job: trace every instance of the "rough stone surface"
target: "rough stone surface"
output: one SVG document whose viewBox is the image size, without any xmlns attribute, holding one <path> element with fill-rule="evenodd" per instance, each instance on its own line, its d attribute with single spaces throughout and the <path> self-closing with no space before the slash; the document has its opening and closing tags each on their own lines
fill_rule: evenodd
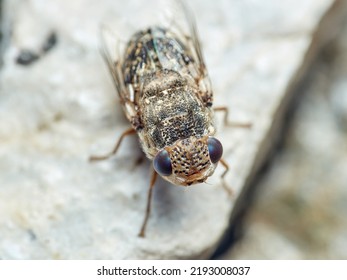
<svg viewBox="0 0 347 280">
<path fill-rule="evenodd" d="M 157 181 L 146 239 L 136 237 L 143 219 L 149 180 L 149 162 L 133 167 L 141 153 L 135 138 L 127 140 L 113 159 L 100 163 L 89 163 L 87 159 L 91 154 L 107 152 L 113 146 L 116 139 L 128 126 L 118 103 L 109 75 L 106 71 L 98 51 L 100 25 L 105 23 L 118 33 L 131 33 L 133 28 L 151 18 L 151 11 L 157 12 L 156 4 L 146 1 L 118 1 L 68 0 L 34 1 L 8 0 L 4 2 L 6 24 L 11 30 L 4 55 L 4 64 L 1 70 L 0 121 L 0 259 L 141 259 L 206 258 L 211 254 L 228 226 L 230 214 L 247 177 L 252 174 L 259 150 L 271 126 L 288 87 L 304 64 L 321 19 L 337 0 L 242 1 L 189 1 L 190 5 L 196 15 L 204 52 L 215 92 L 215 104 L 227 105 L 231 111 L 230 118 L 237 121 L 254 123 L 251 130 L 223 128 L 221 116 L 217 116 L 218 136 L 224 145 L 226 161 L 230 164 L 230 171 L 226 178 L 234 190 L 233 200 L 223 191 L 219 177 L 223 170 L 219 167 L 209 183 L 184 189 L 172 186 L 161 180 Z M 58 45 L 29 66 L 18 65 L 14 62 L 21 50 L 39 50 L 52 29 L 57 33 Z M 134 26 L 126 25 L 126 20 Z"/>
<path fill-rule="evenodd" d="M 251 210 L 246 221 L 244 236 L 225 257 L 235 259 L 347 259 L 347 209 L 346 205 L 347 195 L 347 152 L 346 137 L 347 87 L 346 83 L 347 69 L 347 21 L 345 21 L 343 32 L 323 52 L 309 76 L 299 94 L 303 95 L 289 132 L 283 149 L 276 157 L 270 169 L 259 186 L 258 198 Z"/>
</svg>

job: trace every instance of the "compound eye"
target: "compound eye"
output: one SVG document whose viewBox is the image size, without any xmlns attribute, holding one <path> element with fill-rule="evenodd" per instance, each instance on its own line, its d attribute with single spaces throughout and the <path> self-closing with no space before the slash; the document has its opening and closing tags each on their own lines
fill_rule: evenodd
<svg viewBox="0 0 347 280">
<path fill-rule="evenodd" d="M 207 141 L 207 144 L 210 158 L 212 162 L 212 163 L 216 163 L 221 159 L 223 152 L 223 148 L 221 143 L 220 142 L 220 141 L 213 137 L 209 137 Z"/>
<path fill-rule="evenodd" d="M 172 174 L 172 167 L 170 157 L 168 152 L 164 149 L 160 151 L 159 151 L 155 157 L 153 163 L 154 168 L 156 172 L 160 174 L 162 176 L 168 176 Z"/>
</svg>

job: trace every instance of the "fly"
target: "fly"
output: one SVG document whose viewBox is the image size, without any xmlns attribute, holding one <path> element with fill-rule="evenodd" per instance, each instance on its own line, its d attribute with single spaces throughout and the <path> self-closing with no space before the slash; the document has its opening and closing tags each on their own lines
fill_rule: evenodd
<svg viewBox="0 0 347 280">
<path fill-rule="evenodd" d="M 175 185 L 186 186 L 205 182 L 214 172 L 219 162 L 225 169 L 221 176 L 223 181 L 225 176 L 229 169 L 228 164 L 222 159 L 223 149 L 221 142 L 214 136 L 216 131 L 213 119 L 213 112 L 222 110 L 225 114 L 224 121 L 227 125 L 228 111 L 226 107 L 213 107 L 213 94 L 210 81 L 203 57 L 194 19 L 185 6 L 180 2 L 183 13 L 189 32 L 185 35 L 180 29 L 152 26 L 133 35 L 126 46 L 123 56 L 116 58 L 112 57 L 105 46 L 105 41 L 102 53 L 105 61 L 112 76 L 124 113 L 130 124 L 130 128 L 123 132 L 112 151 L 106 155 L 89 157 L 91 161 L 106 159 L 115 154 L 124 138 L 133 134 L 137 134 L 143 151 L 148 158 L 153 161 L 153 169 L 148 194 L 146 213 L 139 235 L 144 238 L 147 221 L 150 213 L 152 192 L 158 175 Z M 241 124 L 231 123 L 236 126 L 249 127 L 249 124 Z M 225 188 L 230 191 L 223 182 Z"/>
</svg>

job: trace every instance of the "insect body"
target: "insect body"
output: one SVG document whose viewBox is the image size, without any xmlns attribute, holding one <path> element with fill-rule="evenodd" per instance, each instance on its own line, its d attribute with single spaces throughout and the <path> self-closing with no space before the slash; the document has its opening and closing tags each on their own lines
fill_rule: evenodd
<svg viewBox="0 0 347 280">
<path fill-rule="evenodd" d="M 209 136 L 213 135 L 215 131 L 212 120 L 212 110 L 203 99 L 203 93 L 197 83 L 199 77 L 194 77 L 194 71 L 198 70 L 190 52 L 170 31 L 156 27 L 135 34 L 127 47 L 124 62 L 121 69 L 124 79 L 126 90 L 122 96 L 123 104 L 126 114 L 139 136 L 142 147 L 147 157 L 154 160 L 154 168 L 159 175 L 176 185 L 189 185 L 200 182 L 204 182 L 213 172 L 219 158 L 212 162 L 209 156 L 208 143 L 215 146 L 213 152 L 222 154 L 221 146 L 217 140 L 210 140 Z M 133 108 L 128 109 L 129 105 Z"/>
<path fill-rule="evenodd" d="M 225 168 L 224 176 L 228 169 L 228 165 L 221 159 L 223 151 L 221 143 L 214 137 L 215 129 L 213 122 L 213 97 L 210 82 L 202 55 L 194 21 L 188 15 L 186 10 L 184 10 L 190 34 L 183 34 L 176 30 L 154 26 L 134 34 L 127 45 L 123 56 L 115 60 L 105 49 L 103 54 L 116 86 L 125 115 L 131 124 L 131 128 L 123 133 L 114 149 L 110 154 L 99 157 L 91 157 L 92 160 L 105 159 L 116 152 L 124 136 L 137 132 L 143 150 L 147 157 L 152 160 L 154 169 L 148 195 L 147 210 L 140 236 L 144 236 L 145 228 L 149 214 L 152 191 L 157 175 L 174 184 L 184 186 L 205 182 L 208 177 L 212 175 L 218 163 L 220 161 Z M 226 108 L 218 108 L 223 110 L 227 113 Z"/>
</svg>

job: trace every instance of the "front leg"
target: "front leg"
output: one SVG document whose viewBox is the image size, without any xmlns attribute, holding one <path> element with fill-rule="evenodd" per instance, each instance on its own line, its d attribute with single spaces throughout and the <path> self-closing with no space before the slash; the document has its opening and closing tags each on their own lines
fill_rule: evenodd
<svg viewBox="0 0 347 280">
<path fill-rule="evenodd" d="M 130 128 L 128 129 L 121 134 L 123 135 L 121 135 L 116 143 L 116 144 L 112 151 L 104 155 L 98 156 L 90 156 L 89 160 L 92 161 L 96 161 L 103 160 L 107 159 L 115 154 L 116 154 L 117 151 L 124 138 L 127 136 L 135 134 L 136 130 L 135 132 L 134 128 Z"/>
<path fill-rule="evenodd" d="M 227 174 L 229 170 L 229 166 L 225 161 L 225 160 L 221 158 L 219 162 L 222 164 L 225 169 L 222 175 L 221 176 L 222 181 L 222 185 L 224 189 L 228 194 L 231 198 L 233 196 L 233 192 L 231 188 L 229 187 L 225 181 L 225 178 L 224 178 L 226 174 Z"/>
<path fill-rule="evenodd" d="M 149 217 L 151 209 L 151 204 L 153 189 L 154 188 L 157 177 L 157 173 L 153 168 L 152 173 L 152 175 L 149 188 L 148 190 L 147 199 L 147 203 L 145 215 L 144 220 L 143 222 L 139 233 L 138 236 L 144 238 L 147 224 Z"/>
</svg>

